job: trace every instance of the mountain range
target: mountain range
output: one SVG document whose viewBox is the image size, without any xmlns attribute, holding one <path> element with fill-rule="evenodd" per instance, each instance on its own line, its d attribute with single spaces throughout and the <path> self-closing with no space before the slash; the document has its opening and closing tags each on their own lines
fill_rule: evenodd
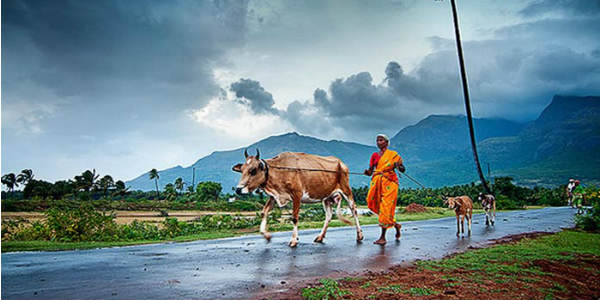
<svg viewBox="0 0 600 300">
<path fill-rule="evenodd" d="M 600 180 L 600 98 L 595 96 L 581 97 L 556 95 L 535 121 L 520 123 L 502 119 L 474 119 L 478 149 L 483 170 L 488 175 L 488 165 L 492 177 L 512 176 L 518 184 L 528 186 L 557 186 L 572 177 L 580 179 L 585 183 L 598 184 Z M 459 115 L 431 115 L 415 124 L 402 129 L 390 139 L 390 149 L 396 150 L 402 156 L 409 175 L 429 187 L 460 184 L 478 181 L 471 150 L 466 117 Z M 229 192 L 241 176 L 230 170 L 232 166 L 243 161 L 245 148 L 253 155 L 256 148 L 260 149 L 261 157 L 268 158 L 285 151 L 302 152 L 326 156 L 333 155 L 344 161 L 352 172 L 360 172 L 366 168 L 371 154 L 378 150 L 373 146 L 336 140 L 327 141 L 294 132 L 267 138 L 242 148 L 226 151 L 216 151 L 187 167 L 178 166 L 159 171 L 161 187 L 181 176 L 188 183 L 192 183 L 192 173 L 195 168 L 195 182 L 214 181 L 222 184 L 224 192 Z M 154 190 L 154 181 L 145 173 L 125 183 L 134 190 Z M 349 181 L 352 186 L 368 185 L 369 177 L 352 174 Z M 418 187 L 403 177 L 401 187 Z"/>
</svg>

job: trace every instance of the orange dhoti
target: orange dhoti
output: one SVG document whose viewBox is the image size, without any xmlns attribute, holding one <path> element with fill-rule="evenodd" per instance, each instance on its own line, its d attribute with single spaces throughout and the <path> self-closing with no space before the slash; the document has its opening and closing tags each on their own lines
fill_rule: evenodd
<svg viewBox="0 0 600 300">
<path fill-rule="evenodd" d="M 367 197 L 367 202 L 369 209 L 379 216 L 379 225 L 383 228 L 388 228 L 392 227 L 396 224 L 395 213 L 398 190 L 398 180 L 394 171 L 395 162 L 396 163 L 402 164 L 402 158 L 394 151 L 390 150 L 386 150 L 379 160 L 375 169 L 371 180 L 370 187 Z"/>
</svg>

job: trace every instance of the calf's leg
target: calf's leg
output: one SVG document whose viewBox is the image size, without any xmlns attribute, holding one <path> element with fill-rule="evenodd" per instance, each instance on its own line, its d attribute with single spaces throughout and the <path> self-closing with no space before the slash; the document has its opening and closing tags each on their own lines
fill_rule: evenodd
<svg viewBox="0 0 600 300">
<path fill-rule="evenodd" d="M 457 228 L 456 236 L 459 236 L 460 232 L 460 227 L 459 216 L 460 215 L 456 214 Z"/>
<path fill-rule="evenodd" d="M 469 237 L 471 235 L 471 231 L 472 217 L 472 213 L 470 212 L 469 211 L 467 220 L 468 224 L 468 233 Z"/>
</svg>

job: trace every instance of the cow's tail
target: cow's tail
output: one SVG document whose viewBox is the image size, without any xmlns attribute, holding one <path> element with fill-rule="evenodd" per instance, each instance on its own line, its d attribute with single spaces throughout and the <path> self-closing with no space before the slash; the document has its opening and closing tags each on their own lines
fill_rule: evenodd
<svg viewBox="0 0 600 300">
<path fill-rule="evenodd" d="M 337 205 L 336 213 L 339 220 L 349 225 L 352 225 L 351 221 L 345 218 L 342 213 L 341 208 L 342 201 L 345 200 L 348 202 L 348 199 L 345 197 L 351 197 L 352 195 L 351 196 L 352 191 L 350 189 L 350 195 L 346 195 L 347 191 L 344 191 L 344 189 L 339 189 L 341 190 L 340 195 L 341 196 L 339 201 Z M 347 185 L 349 185 L 348 171 L 347 168 L 342 167 L 342 163 L 338 163 L 337 177 L 338 183 L 344 183 Z"/>
<path fill-rule="evenodd" d="M 337 206 L 336 213 L 339 220 L 349 225 L 352 225 L 352 222 L 343 216 L 341 208 L 342 201 L 344 200 L 345 196 L 346 195 L 343 195 L 339 198 L 342 198 L 338 201 Z"/>
</svg>

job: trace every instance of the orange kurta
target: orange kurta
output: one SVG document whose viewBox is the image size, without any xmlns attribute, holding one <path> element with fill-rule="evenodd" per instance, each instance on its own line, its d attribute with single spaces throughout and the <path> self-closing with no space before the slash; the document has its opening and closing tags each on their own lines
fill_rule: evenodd
<svg viewBox="0 0 600 300">
<path fill-rule="evenodd" d="M 394 171 L 394 164 L 397 163 L 402 164 L 402 158 L 394 151 L 390 150 L 386 150 L 379 160 L 372 176 L 370 187 L 367 197 L 368 208 L 379 216 L 379 225 L 384 228 L 389 228 L 395 226 L 395 213 L 398 189 L 398 183 Z"/>
</svg>

